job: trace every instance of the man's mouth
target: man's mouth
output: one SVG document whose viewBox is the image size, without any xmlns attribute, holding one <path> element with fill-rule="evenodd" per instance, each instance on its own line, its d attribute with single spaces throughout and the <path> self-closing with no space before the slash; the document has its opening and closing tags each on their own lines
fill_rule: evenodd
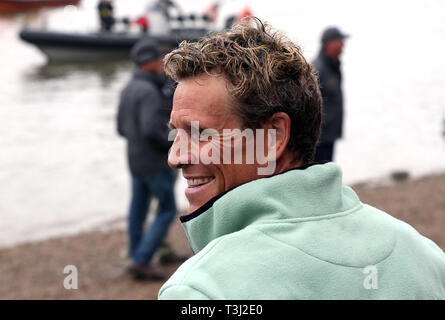
<svg viewBox="0 0 445 320">
<path fill-rule="evenodd" d="M 187 178 L 187 183 L 189 187 L 194 187 L 203 185 L 208 183 L 212 181 L 216 177 L 205 177 L 203 178 Z"/>
</svg>

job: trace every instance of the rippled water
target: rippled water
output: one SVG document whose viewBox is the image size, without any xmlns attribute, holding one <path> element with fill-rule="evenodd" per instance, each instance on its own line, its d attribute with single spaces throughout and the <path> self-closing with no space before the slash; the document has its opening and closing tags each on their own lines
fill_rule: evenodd
<svg viewBox="0 0 445 320">
<path fill-rule="evenodd" d="M 132 65 L 127 61 L 92 64 L 49 64 L 37 49 L 20 41 L 16 35 L 24 24 L 43 25 L 54 30 L 93 30 L 97 27 L 95 1 L 84 0 L 78 9 L 53 9 L 27 15 L 0 16 L 0 246 L 88 229 L 111 221 L 124 219 L 129 198 L 129 179 L 126 169 L 124 141 L 115 133 L 115 116 L 119 93 L 131 75 Z M 272 8 L 269 1 L 250 1 L 254 14 L 286 32 L 302 46 L 307 57 L 311 59 L 317 54 L 319 34 L 325 26 L 335 24 L 353 36 L 347 41 L 343 58 L 344 85 L 347 113 L 344 139 L 338 144 L 336 160 L 344 168 L 344 181 L 350 183 L 382 177 L 395 170 L 407 170 L 414 176 L 445 171 L 445 140 L 441 135 L 445 109 L 445 7 L 442 1 L 319 1 L 275 1 Z M 145 7 L 144 1 L 116 1 L 116 14 L 136 16 Z M 223 13 L 240 9 L 244 2 L 226 1 Z M 203 8 L 206 1 L 185 1 L 179 2 L 188 9 Z M 186 205 L 182 192 L 183 180 L 179 180 L 177 192 L 180 208 Z"/>
</svg>

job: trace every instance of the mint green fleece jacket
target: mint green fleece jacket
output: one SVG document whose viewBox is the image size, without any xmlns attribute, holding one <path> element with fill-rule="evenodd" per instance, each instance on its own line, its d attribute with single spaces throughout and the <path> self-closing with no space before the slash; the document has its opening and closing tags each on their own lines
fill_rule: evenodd
<svg viewBox="0 0 445 320">
<path fill-rule="evenodd" d="M 213 199 L 192 214 L 180 218 L 195 255 L 183 264 L 159 291 L 159 299 L 445 299 L 445 254 L 435 243 L 420 234 L 409 225 L 373 207 L 362 203 L 352 189 L 343 185 L 341 171 L 335 163 L 329 163 L 294 169 L 271 177 L 263 178 L 241 185 Z"/>
</svg>

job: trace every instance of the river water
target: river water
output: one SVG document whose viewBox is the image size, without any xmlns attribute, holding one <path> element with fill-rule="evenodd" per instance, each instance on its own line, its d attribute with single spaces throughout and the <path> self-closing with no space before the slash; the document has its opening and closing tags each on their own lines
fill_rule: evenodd
<svg viewBox="0 0 445 320">
<path fill-rule="evenodd" d="M 92 64 L 52 64 L 35 48 L 20 41 L 16 35 L 24 25 L 41 26 L 54 30 L 86 31 L 97 29 L 95 1 L 84 0 L 78 8 L 73 7 L 45 10 L 25 15 L 0 16 L 0 247 L 90 229 L 125 219 L 129 198 L 129 179 L 126 167 L 124 141 L 117 136 L 115 129 L 116 108 L 120 91 L 131 76 L 132 64 L 127 61 Z M 342 59 L 346 109 L 345 137 L 337 145 L 336 160 L 344 169 L 344 180 L 347 184 L 383 178 L 395 170 L 406 170 L 414 177 L 445 171 L 445 139 L 442 135 L 445 108 L 445 4 L 440 0 L 412 1 L 351 1 L 347 0 L 287 1 L 262 1 L 249 1 L 254 14 L 286 33 L 301 45 L 307 58 L 312 59 L 317 54 L 319 35 L 325 26 L 336 25 L 352 36 L 347 42 Z M 143 0 L 116 1 L 116 15 L 136 17 L 147 6 Z M 224 1 L 221 15 L 241 9 L 247 1 Z M 179 3 L 187 10 L 202 10 L 209 2 L 185 0 Z M 179 179 L 176 188 L 178 206 L 187 207 L 183 192 L 184 181 Z"/>
</svg>

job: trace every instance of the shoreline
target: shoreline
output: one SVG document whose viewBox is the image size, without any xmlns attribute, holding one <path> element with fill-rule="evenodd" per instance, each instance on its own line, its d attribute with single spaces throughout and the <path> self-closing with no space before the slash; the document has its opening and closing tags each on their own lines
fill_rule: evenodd
<svg viewBox="0 0 445 320">
<path fill-rule="evenodd" d="M 119 221 L 115 221 L 110 224 L 81 233 L 25 243 L 18 244 L 11 247 L 0 247 L 0 299 L 156 299 L 158 292 L 164 281 L 148 282 L 135 282 L 125 273 L 126 259 L 122 258 L 126 245 L 126 235 L 125 228 L 119 225 Z M 362 201 L 388 213 L 397 218 L 410 224 L 418 231 L 435 242 L 443 251 L 445 247 L 445 192 L 445 173 L 396 182 L 387 181 L 374 186 L 373 182 L 351 185 Z M 180 254 L 192 254 L 191 250 L 179 220 L 175 219 L 167 238 L 173 248 Z M 65 276 L 63 268 L 68 265 L 74 265 L 78 268 L 79 286 L 78 290 L 66 290 L 63 285 Z M 170 264 L 165 267 L 169 276 L 178 268 L 180 264 Z"/>
</svg>

